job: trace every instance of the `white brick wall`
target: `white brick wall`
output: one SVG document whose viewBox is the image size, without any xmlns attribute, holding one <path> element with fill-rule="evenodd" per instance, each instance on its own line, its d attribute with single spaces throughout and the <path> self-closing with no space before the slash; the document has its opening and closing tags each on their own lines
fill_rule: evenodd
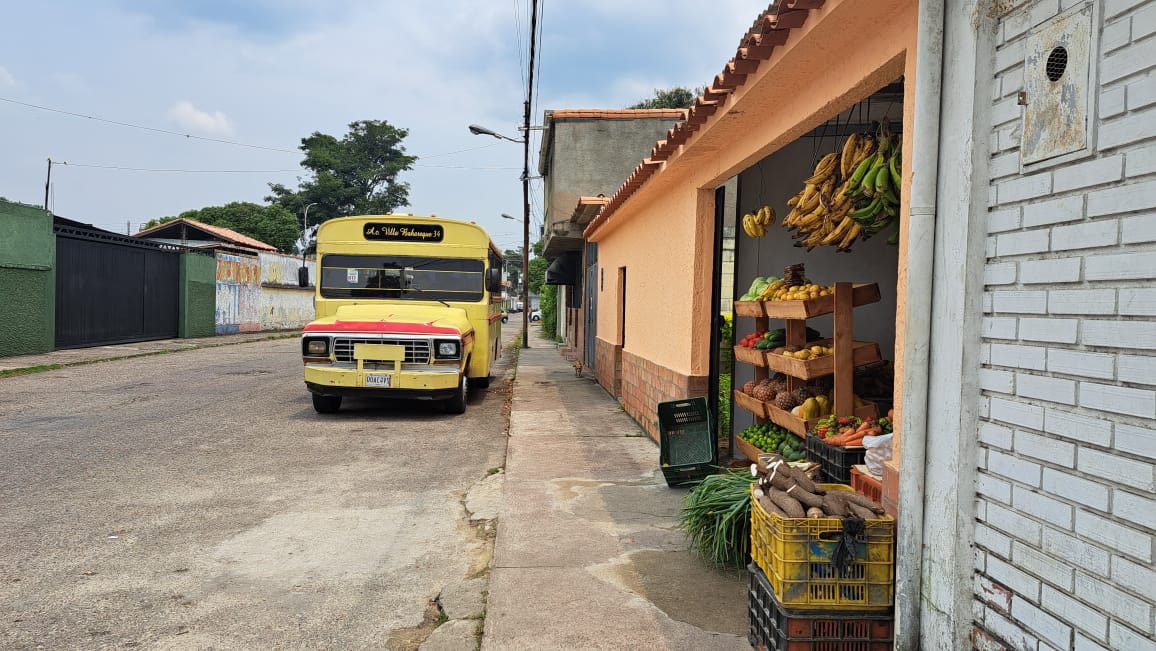
<svg viewBox="0 0 1156 651">
<path fill-rule="evenodd" d="M 989 209 L 979 401 L 986 408 L 978 432 L 980 471 L 977 478 L 975 624 L 1007 649 L 1156 649 L 1156 496 L 1156 0 L 1097 0 L 1100 16 L 1098 88 L 1094 89 L 1093 138 L 1089 153 L 1020 168 L 1021 117 L 1015 94 L 1024 88 L 1024 47 L 1030 29 L 1083 0 L 1023 0 L 999 20 L 993 71 Z"/>
</svg>

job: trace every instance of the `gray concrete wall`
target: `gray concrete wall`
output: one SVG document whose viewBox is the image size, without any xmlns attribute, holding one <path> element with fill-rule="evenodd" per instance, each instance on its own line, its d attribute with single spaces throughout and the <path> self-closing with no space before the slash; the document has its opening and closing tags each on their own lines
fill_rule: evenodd
<svg viewBox="0 0 1156 651">
<path fill-rule="evenodd" d="M 609 119 L 583 119 L 565 118 L 553 122 L 553 140 L 546 187 L 547 235 L 551 224 L 568 221 L 580 196 L 612 195 L 655 145 L 678 120 L 669 118 Z"/>
</svg>

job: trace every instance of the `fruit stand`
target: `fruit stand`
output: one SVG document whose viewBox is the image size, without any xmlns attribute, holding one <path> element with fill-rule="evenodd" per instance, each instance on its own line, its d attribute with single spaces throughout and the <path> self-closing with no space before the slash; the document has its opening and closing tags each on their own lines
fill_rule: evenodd
<svg viewBox="0 0 1156 651">
<path fill-rule="evenodd" d="M 736 361 L 754 365 L 755 391 L 748 386 L 734 390 L 734 403 L 754 414 L 759 424 L 769 420 L 804 439 L 822 416 L 829 414 L 874 418 L 877 414 L 875 405 L 857 400 L 853 393 L 853 373 L 856 366 L 872 363 L 881 359 L 878 344 L 853 341 L 853 307 L 878 301 L 880 296 L 878 284 L 838 283 L 830 290 L 809 291 L 806 299 L 736 301 L 735 308 L 736 315 L 754 317 L 756 331 L 766 331 L 770 318 L 785 320 L 784 345 L 773 349 L 753 350 L 740 346 L 735 347 Z M 807 342 L 806 318 L 834 313 L 834 336 L 830 339 Z M 759 451 L 740 438 L 736 446 L 749 458 L 754 458 Z M 818 392 L 826 384 L 808 384 L 809 380 L 832 379 L 828 395 Z M 770 371 L 775 371 L 785 377 L 770 378 Z"/>
</svg>

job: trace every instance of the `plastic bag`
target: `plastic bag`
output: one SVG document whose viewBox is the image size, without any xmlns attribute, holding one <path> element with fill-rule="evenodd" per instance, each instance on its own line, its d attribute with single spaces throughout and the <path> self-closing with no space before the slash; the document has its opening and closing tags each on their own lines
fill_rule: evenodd
<svg viewBox="0 0 1156 651">
<path fill-rule="evenodd" d="M 879 436 L 867 436 L 863 438 L 863 444 L 866 449 L 865 456 L 865 463 L 869 473 L 878 477 L 883 474 L 883 466 L 884 462 L 892 458 L 892 441 L 893 433 Z"/>
</svg>

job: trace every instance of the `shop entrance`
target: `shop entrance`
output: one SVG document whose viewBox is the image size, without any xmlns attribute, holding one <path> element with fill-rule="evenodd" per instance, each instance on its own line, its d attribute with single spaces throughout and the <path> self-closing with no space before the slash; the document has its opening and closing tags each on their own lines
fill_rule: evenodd
<svg viewBox="0 0 1156 651">
<path fill-rule="evenodd" d="M 728 402 L 731 425 L 719 438 L 728 437 L 735 460 L 758 453 L 750 438 L 766 447 L 776 441 L 789 440 L 788 450 L 806 451 L 805 435 L 819 416 L 834 412 L 836 355 L 854 361 L 846 366 L 853 401 L 837 407 L 840 414 L 885 418 L 893 405 L 899 251 L 898 242 L 901 157 L 894 157 L 903 137 L 903 80 L 896 80 L 738 174 L 733 242 L 716 236 L 714 257 L 722 262 L 715 276 L 733 279 L 734 307 L 729 310 L 716 291 L 715 310 L 723 315 L 716 333 L 724 331 L 726 316 L 731 318 L 734 348 L 719 347 L 711 369 L 719 369 L 719 420 L 725 422 Z M 834 309 L 817 310 L 813 317 L 788 320 L 772 309 L 762 311 L 758 303 L 773 296 L 748 296 L 757 277 L 811 285 L 819 300 L 838 283 L 877 288 L 877 296 L 863 298 L 856 287 L 855 306 L 841 316 L 837 334 Z M 825 480 L 848 483 L 851 468 L 832 467 Z M 759 436 L 756 424 L 791 433 L 787 438 Z M 857 445 L 838 460 L 863 463 L 863 448 Z M 827 402 L 820 412 L 799 408 L 811 397 Z M 850 334 L 843 350 L 834 350 L 835 336 Z M 788 341 L 791 331 L 808 341 Z M 721 395 L 729 380 L 731 392 Z M 882 169 L 873 161 L 882 158 Z M 785 297 L 797 298 L 799 290 Z"/>
</svg>

